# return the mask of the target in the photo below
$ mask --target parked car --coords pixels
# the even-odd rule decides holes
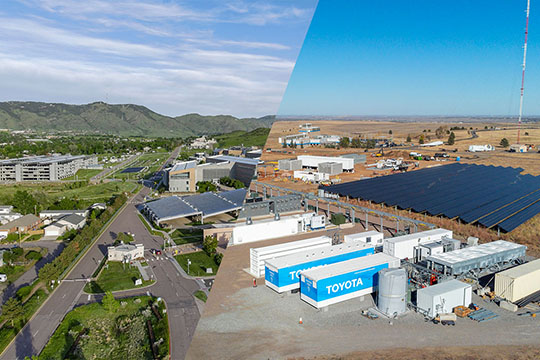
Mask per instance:
[[[7,275],[3,274],[0,274],[0,282],[6,282],[7,280]]]

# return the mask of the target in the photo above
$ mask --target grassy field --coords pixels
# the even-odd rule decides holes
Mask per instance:
[[[217,272],[219,265],[216,264],[213,257],[209,257],[204,251],[200,251],[192,253],[177,255],[175,258],[181,267],[185,270],[188,275],[195,276],[214,276]],[[212,274],[207,274],[206,271],[207,268],[212,268],[213,272]],[[191,262],[191,265],[189,267],[189,274],[187,264],[188,258]]]
[[[226,148],[234,146],[254,146],[263,147],[265,144],[268,136],[270,132],[270,128],[260,128],[249,132],[243,131],[237,131],[226,134],[218,135],[214,137],[218,143],[217,146],[221,148]]]
[[[127,264],[123,264],[120,262],[108,262],[104,267],[96,280],[87,284],[84,289],[88,293],[103,293],[109,291],[116,291],[132,289],[133,288],[146,286],[154,282],[152,281],[143,281],[142,286],[135,286],[135,279],[143,279],[137,267]]]
[[[141,221],[150,233],[153,235],[159,236],[163,238],[164,236],[161,232],[153,230],[146,219],[145,219],[143,215],[139,214],[138,215],[138,216]]]
[[[5,197],[12,197],[18,189],[22,191],[26,190],[37,198],[47,197],[47,203],[52,203],[56,200],[62,197],[75,198],[82,200],[85,204],[90,205],[97,202],[103,202],[107,201],[114,195],[133,190],[135,184],[127,182],[118,181],[92,185],[86,185],[79,188],[74,188],[68,183],[56,183],[26,184],[2,185],[2,190],[0,198]]]
[[[165,313],[159,321],[148,306],[149,297],[139,297],[118,300],[118,310],[112,313],[99,303],[95,303],[79,307],[68,313],[39,356],[39,360],[66,359],[108,359],[112,360],[119,359],[153,359],[146,321],[151,320],[155,340],[163,339],[158,348],[159,358],[164,358],[168,357],[169,342],[167,317]],[[75,340],[84,328],[87,332],[74,347]],[[159,310],[163,309],[162,303]]]
[[[89,180],[89,179],[103,171],[104,170],[94,169],[81,169],[77,171],[76,175],[63,179],[65,180]]]
[[[180,245],[190,243],[201,242],[203,239],[203,229],[191,229],[193,230],[185,229],[177,229],[171,234],[171,238],[172,238],[176,245]]]
[[[108,176],[117,179],[137,179],[142,178],[158,170],[159,168],[167,158],[170,154],[166,152],[158,152],[156,153],[149,153],[141,155],[138,159],[119,169],[113,173]],[[146,168],[137,173],[122,173],[123,170],[132,167],[146,167]]]

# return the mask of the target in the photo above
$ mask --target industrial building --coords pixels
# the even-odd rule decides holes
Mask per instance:
[[[328,174],[332,176],[335,175],[341,174],[343,171],[343,164],[339,162],[321,162],[323,163],[319,163],[318,169],[320,173]]]
[[[299,179],[305,182],[310,182],[319,183],[323,181],[328,181],[329,179],[329,174],[327,173],[316,172],[308,171],[296,170],[298,171],[294,171],[293,176],[294,179]]]
[[[97,156],[91,155],[92,156],[81,155],[73,156],[68,154],[66,155],[44,156],[37,156],[17,158],[14,159],[0,160],[0,182],[40,181],[57,181],[75,175],[77,171],[98,164]]]
[[[290,194],[279,196],[271,197],[267,199],[259,198],[246,199],[246,201],[239,215],[239,218],[250,218],[260,216],[266,216],[272,214],[276,215],[289,212],[302,211],[302,196],[297,194]]]
[[[378,287],[378,272],[385,268],[397,268],[401,265],[399,259],[383,253],[379,253],[371,255],[365,256],[305,271],[301,272],[301,299],[305,301],[316,308],[320,308],[343,301],[367,295],[377,291]]]
[[[492,268],[500,271],[502,265],[511,263],[525,256],[527,247],[522,245],[502,240],[496,241],[440,254],[432,255],[426,258],[428,268],[436,271],[444,275],[458,275],[466,273],[478,273],[482,270]]]
[[[256,176],[256,172],[257,166],[261,161],[257,159],[225,155],[218,155],[214,156],[208,157],[206,159],[207,163],[223,163],[227,162],[232,164],[232,168],[229,177],[236,179],[244,183],[246,187],[249,187],[250,183]]]
[[[246,194],[246,189],[235,190],[216,193],[209,192],[201,194],[181,197],[175,196],[171,196],[148,202],[138,206],[139,210],[151,220],[159,225],[168,223],[168,222],[183,218],[194,218],[201,221],[205,218],[221,214],[238,212],[242,207]]]
[[[278,169],[284,171],[290,171],[301,170],[302,168],[302,161],[298,159],[281,159],[283,160],[278,160]]]
[[[296,158],[302,161],[302,167],[304,168],[315,169],[320,171],[319,167],[321,163],[326,163],[330,162],[335,163],[340,163],[342,166],[342,170],[346,172],[354,172],[354,158],[338,157],[321,156],[305,155],[301,155]]]
[[[284,256],[277,257],[265,261],[265,285],[280,293],[300,288],[300,279],[299,274],[304,271],[335,263],[373,254],[374,250],[373,246],[363,242],[352,242],[312,249]]]
[[[196,161],[187,161],[183,162],[177,163],[171,168],[167,170],[167,176],[165,176],[165,184],[168,188],[170,192],[194,192],[197,190],[196,185],[198,182],[207,181],[217,183],[221,177],[230,177],[231,175],[234,164],[229,162],[213,163],[207,163],[198,165]]]

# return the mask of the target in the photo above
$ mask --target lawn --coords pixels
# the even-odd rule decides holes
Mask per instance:
[[[176,229],[171,235],[171,237],[177,246],[178,245],[200,242],[203,240],[203,229]]]
[[[234,146],[238,146],[242,145],[247,146],[257,146],[262,148],[265,144],[270,131],[270,128],[259,128],[249,132],[243,131],[237,131],[226,134],[218,135],[214,137],[218,142],[218,147],[222,148],[226,148]]]
[[[167,316],[162,312],[164,305],[160,302],[158,311],[164,316],[159,321],[149,306],[150,297],[143,297],[123,299],[118,299],[118,309],[112,313],[99,303],[95,303],[78,307],[67,314],[39,356],[39,360],[68,359],[128,359],[132,360],[153,359],[149,334],[146,322],[150,319],[155,339],[158,343],[158,358],[162,359],[168,357],[169,341]],[[86,330],[86,336],[81,336],[78,343],[74,345],[76,339],[83,330]]]
[[[107,262],[97,279],[87,284],[84,289],[88,293],[103,293],[109,291],[116,291],[132,289],[133,288],[146,286],[153,283],[155,281],[143,281],[143,284],[139,286],[135,286],[135,279],[143,279],[137,267],[127,264],[123,264],[120,262]]]
[[[208,301],[207,300],[207,296],[205,292],[201,290],[197,290],[194,294],[194,296],[204,302]]]
[[[168,157],[168,153],[162,153],[152,153],[144,154],[134,161],[128,164],[108,176],[118,179],[135,179],[142,178],[156,171]],[[123,170],[132,167],[146,167],[148,168],[137,173],[122,173]]]
[[[147,220],[143,215],[139,214],[138,215],[138,216],[141,221],[147,229],[150,234],[162,237],[163,239],[164,235],[161,232],[153,230],[149,224]]]
[[[192,253],[177,255],[175,258],[179,264],[187,273],[188,271],[188,267],[187,263],[188,259],[191,261],[191,265],[189,267],[189,271],[188,275],[195,276],[212,276],[216,275],[219,265],[216,264],[213,257],[209,257],[204,251],[200,251]],[[213,272],[212,274],[206,274],[206,268],[212,268]]]
[[[85,203],[82,205],[90,205],[97,202],[107,202],[113,195],[132,191],[135,185],[128,182],[116,181],[106,183],[91,185],[85,185],[79,188],[75,188],[74,183],[51,183],[2,185],[2,191],[0,195],[0,201],[10,198],[14,195],[17,190],[26,191],[32,194],[37,198],[46,197],[47,203],[52,204],[56,200],[62,197],[75,198],[82,200]]]
[[[89,180],[89,179],[103,171],[104,170],[96,169],[79,169],[75,175],[64,179],[65,180]]]

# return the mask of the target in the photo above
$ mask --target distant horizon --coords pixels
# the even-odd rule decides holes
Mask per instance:
[[[427,0],[404,2],[400,0],[377,1],[320,0],[313,18],[277,115],[304,114],[301,116],[328,114],[335,116],[356,116],[350,114],[372,114],[367,116],[457,116],[518,116],[523,55],[526,1],[480,0],[476,1],[462,0],[434,2]],[[533,9],[530,14],[528,48],[523,109],[523,116],[530,117],[540,113],[540,12]]]

